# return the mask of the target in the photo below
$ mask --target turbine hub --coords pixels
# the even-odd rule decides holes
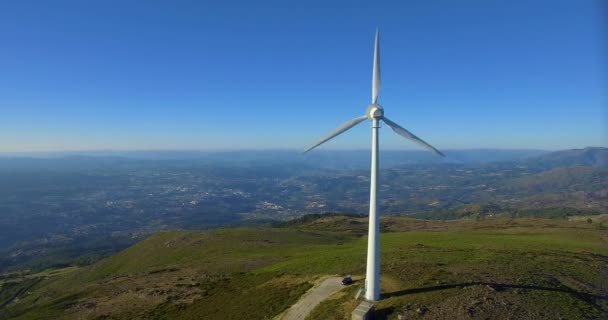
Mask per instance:
[[[366,115],[370,120],[377,119],[382,119],[384,113],[383,108],[381,105],[377,104],[370,104],[367,108]]]

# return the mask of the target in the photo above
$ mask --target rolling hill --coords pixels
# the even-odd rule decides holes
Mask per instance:
[[[365,235],[366,219],[362,217],[332,216],[300,220],[280,227],[218,229],[211,231],[185,231],[161,232],[91,266],[43,272],[39,274],[5,274],[2,279],[2,295],[0,319],[83,319],[242,319],[268,319],[278,316],[321,278],[328,275],[364,274],[366,239]],[[395,319],[399,316],[435,319],[450,318],[536,319],[540,318],[601,319],[608,313],[608,233],[599,222],[533,219],[528,218],[437,221],[393,217],[382,220],[382,274],[383,300],[376,306],[379,319]],[[316,307],[310,319],[347,319],[356,304],[354,293],[360,285],[360,280]]]

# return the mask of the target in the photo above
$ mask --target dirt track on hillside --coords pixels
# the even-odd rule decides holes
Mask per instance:
[[[321,302],[340,290],[344,287],[341,282],[342,278],[336,277],[332,277],[324,280],[318,285],[310,289],[305,295],[300,298],[300,300],[290,307],[282,318],[282,320],[304,320],[309,313]]]

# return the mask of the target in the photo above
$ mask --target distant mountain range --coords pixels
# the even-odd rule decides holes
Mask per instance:
[[[229,166],[287,165],[294,166],[333,169],[351,169],[368,168],[370,159],[369,150],[348,150],[338,151],[318,150],[306,154],[296,151],[261,150],[261,151],[144,151],[118,152],[103,151],[93,152],[61,152],[39,153],[0,153],[0,168],[10,166],[54,166],[58,168],[76,166],[100,166],[139,162],[143,160],[173,162],[186,161],[190,162],[195,160],[203,164],[209,164]],[[443,150],[448,157],[442,158],[426,151],[418,150],[382,150],[381,155],[381,163],[383,168],[409,164],[430,164],[453,163],[469,164],[480,163],[514,161],[527,161],[541,163],[554,166],[571,165],[607,165],[606,155],[608,149],[596,147],[577,150],[567,150],[556,152],[527,149],[482,149],[460,150]]]
[[[608,148],[598,147],[588,147],[583,149],[575,149],[565,150],[541,154],[536,156],[533,156],[523,160],[526,164],[539,167],[548,168],[552,168],[570,166],[586,166],[599,167],[608,166]]]
[[[307,166],[318,166],[336,168],[346,168],[350,169],[369,165],[369,150],[318,150],[305,154],[300,151],[286,150],[255,150],[233,151],[185,151],[106,151],[15,153],[0,153],[0,165],[6,165],[11,159],[32,164],[41,163],[40,159],[51,160],[59,160],[63,163],[71,163],[94,162],[98,164],[111,164],[120,161],[150,160],[155,161],[187,161],[197,160],[203,163],[224,163],[228,165],[250,165],[286,163]],[[382,166],[392,166],[405,164],[432,163],[477,163],[519,161],[523,163],[549,167],[570,166],[580,165],[585,166],[608,166],[608,148],[600,147],[588,147],[583,149],[576,149],[564,150],[554,152],[534,149],[484,149],[442,150],[448,157],[442,158],[423,150],[383,150],[381,154]],[[49,164],[53,161],[44,161]]]

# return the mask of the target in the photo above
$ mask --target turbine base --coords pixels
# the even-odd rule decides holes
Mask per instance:
[[[362,301],[352,313],[351,315],[351,319],[354,320],[366,320],[373,319],[374,317],[374,303],[372,302],[366,301]]]

